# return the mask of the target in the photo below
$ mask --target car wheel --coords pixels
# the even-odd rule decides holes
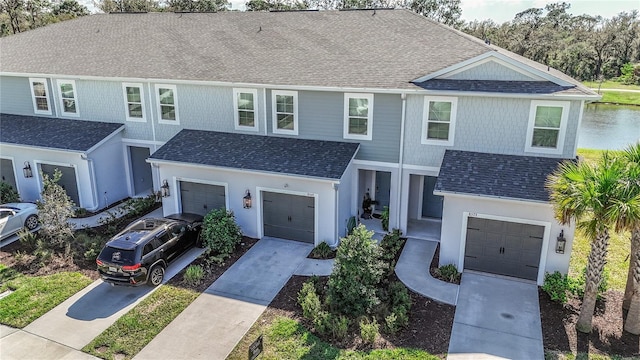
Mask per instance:
[[[151,270],[149,274],[147,284],[150,286],[155,287],[161,284],[163,280],[165,271],[164,269],[165,268],[160,265],[155,265]]]
[[[38,218],[36,215],[29,215],[26,219],[24,225],[28,230],[33,230],[37,228],[39,223]]]

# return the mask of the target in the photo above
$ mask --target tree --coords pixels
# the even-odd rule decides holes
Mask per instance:
[[[54,245],[70,245],[69,239],[73,237],[73,225],[68,222],[69,218],[73,217],[75,205],[64,189],[58,183],[62,176],[62,174],[57,168],[51,178],[48,174],[41,173],[43,181],[43,190],[41,194],[41,199],[37,204],[39,212],[39,219],[42,232],[49,240]]]
[[[372,309],[380,303],[376,290],[382,279],[384,273],[385,265],[380,256],[381,249],[372,238],[373,231],[368,231],[362,224],[355,228],[352,234],[343,239],[337,250],[333,272],[328,279],[328,291],[331,307],[343,314],[355,317],[371,313]]]
[[[408,7],[415,12],[426,17],[450,26],[457,27],[463,23],[459,20],[462,14],[461,4],[461,0],[411,0]]]
[[[613,223],[612,214],[616,212],[618,207],[627,205],[622,203],[619,192],[620,181],[623,177],[624,163],[618,159],[605,152],[597,164],[589,164],[585,162],[565,162],[547,179],[547,187],[550,192],[550,200],[553,205],[556,218],[563,224],[568,224],[575,221],[577,228],[582,230],[591,240],[591,248],[588,260],[584,294],[576,329],[584,333],[590,333],[592,328],[592,319],[596,301],[598,289],[602,279],[608,250],[610,227]]]
[[[623,196],[629,200],[625,201],[630,205],[622,208],[617,215],[617,228],[621,230],[627,229],[631,232],[630,251],[630,259],[628,275],[623,303],[623,307],[629,310],[624,328],[627,331],[635,335],[640,335],[640,142],[630,146],[623,152],[623,157],[627,164],[622,190]]]
[[[18,193],[12,185],[3,181],[0,181],[0,203],[2,204],[14,202],[18,202],[19,200],[19,195]]]
[[[15,34],[21,32],[22,30],[20,26],[21,21],[21,17],[25,7],[24,0],[0,0],[0,12],[6,14],[8,16],[12,33]]]
[[[179,12],[179,11],[188,12],[212,12],[225,11],[228,4],[227,0],[168,0],[168,6],[167,10]]]
[[[274,11],[297,10],[303,10],[308,8],[308,4],[306,2],[302,2],[294,0],[251,0],[245,4],[248,11],[269,11],[276,10]]]
[[[55,5],[52,10],[52,14],[56,16],[59,20],[65,20],[83,16],[89,15],[89,12],[87,8],[76,1],[78,0],[65,0],[60,3]]]
[[[157,11],[160,9],[157,1],[151,0],[98,0],[95,2],[95,6],[105,13],[116,12],[142,12]]]

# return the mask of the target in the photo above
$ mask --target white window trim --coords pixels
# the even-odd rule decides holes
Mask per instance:
[[[233,88],[234,123],[235,130],[244,131],[259,131],[258,107],[257,94],[257,89],[240,88]],[[241,93],[249,93],[253,95],[253,100],[254,110],[253,108],[254,116],[254,125],[250,126],[240,125],[239,120],[238,95]]]
[[[71,80],[59,79],[57,82],[57,90],[59,99],[59,103],[60,113],[63,116],[78,117],[80,116],[80,112],[78,100],[77,86],[76,85],[75,80]],[[65,110],[64,103],[64,99],[62,95],[62,91],[61,86],[63,84],[71,84],[73,88],[74,97],[76,113],[66,112]]]
[[[423,119],[421,135],[421,144],[429,145],[450,146],[454,146],[454,139],[457,114],[457,107],[458,97],[432,96],[425,96],[424,101]],[[448,140],[444,140],[428,139],[427,137],[429,109],[429,104],[431,101],[440,102],[451,102],[451,114]]]
[[[525,147],[525,152],[551,154],[562,154],[564,149],[564,144],[570,106],[570,102],[568,101],[531,100],[531,102],[528,126],[527,131]],[[557,146],[554,148],[533,147],[531,144],[534,130],[536,110],[538,106],[542,106],[561,107],[562,109],[561,121],[559,130]]]
[[[344,139],[365,140],[372,140],[373,114],[374,94],[358,93],[344,93],[344,116],[343,137]],[[366,135],[354,134],[349,133],[349,98],[365,99],[369,100],[368,101],[367,131]]]
[[[146,122],[147,117],[146,116],[146,107],[144,93],[144,88],[142,83],[122,83],[122,87],[124,99],[125,116],[127,121],[136,122]],[[135,87],[139,88],[140,92],[140,100],[142,111],[142,118],[130,117],[128,106],[129,103],[127,93],[127,87]]]
[[[277,134],[298,135],[298,91],[273,90],[271,95],[272,103],[272,133]],[[277,95],[293,96],[294,118],[294,130],[278,129],[277,126],[277,105],[276,103]]]
[[[52,115],[52,110],[50,98],[49,94],[49,90],[48,83],[46,78],[29,78],[29,81],[32,98],[34,113],[37,114]],[[48,111],[38,110],[36,98],[33,85],[34,82],[43,82],[45,89],[45,96],[47,103]]]
[[[179,112],[178,106],[179,106],[177,91],[176,85],[160,84],[155,84],[155,93],[156,105],[158,120],[158,124],[180,125]],[[174,103],[175,115],[176,120],[166,120],[162,119],[162,115],[161,106],[160,100],[159,89],[171,89],[173,92]]]

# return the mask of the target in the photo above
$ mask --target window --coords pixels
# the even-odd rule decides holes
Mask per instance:
[[[245,130],[258,131],[257,110],[256,104],[257,100],[257,89],[234,89],[234,108],[235,130]]]
[[[142,84],[130,83],[122,83],[125,104],[126,118],[129,122],[130,121],[144,122],[146,117],[145,115],[144,96],[143,88]]]
[[[354,94],[346,93],[344,103],[344,131],[343,135],[345,139],[370,140],[372,139],[373,110],[373,94]]]
[[[297,92],[293,91],[272,91],[273,134],[274,133],[298,135],[297,97]]]
[[[440,145],[451,146],[454,144],[454,137],[457,108],[457,98],[453,97],[431,97],[427,96],[425,99],[423,125],[421,140],[422,144]]]
[[[62,115],[71,116],[79,116],[79,112],[76,94],[76,85],[74,80],[58,80],[57,82],[60,93],[60,110]]]
[[[176,86],[172,85],[156,85],[156,91],[158,107],[159,123],[170,124],[179,124],[178,109],[177,111],[178,104]]]
[[[557,154],[561,154],[563,150],[565,133],[570,103],[566,101],[537,101],[535,100],[531,102],[530,114],[527,135],[527,141],[525,151],[533,152]]]
[[[48,89],[47,84],[47,80],[43,78],[30,78],[29,81],[30,81],[32,97],[34,109],[34,113],[38,114],[42,114],[51,115],[52,113],[49,100]]]

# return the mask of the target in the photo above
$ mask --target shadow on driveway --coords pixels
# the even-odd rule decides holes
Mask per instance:
[[[89,321],[101,318],[107,318],[115,314],[119,311],[132,304],[149,293],[153,289],[147,286],[133,287],[112,286],[103,282],[95,287],[71,305],[68,309],[66,315],[77,320]]]

